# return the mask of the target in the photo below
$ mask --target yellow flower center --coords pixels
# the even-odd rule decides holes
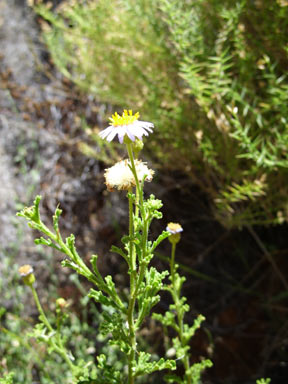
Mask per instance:
[[[26,275],[32,274],[33,270],[32,266],[30,265],[24,265],[20,267],[18,271],[19,271],[19,273],[22,277],[24,276],[28,276]]]
[[[121,117],[116,111],[109,119],[110,121],[110,125],[117,126],[122,126],[131,124],[139,118],[140,116],[139,112],[138,112],[133,115],[132,110],[124,110]]]

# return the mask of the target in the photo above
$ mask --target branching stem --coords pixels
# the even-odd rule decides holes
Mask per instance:
[[[177,316],[179,338],[182,347],[186,347],[186,342],[184,338],[184,313],[181,309],[180,294],[180,290],[176,285],[176,272],[175,263],[176,243],[173,241],[171,249],[170,270],[172,286],[172,292],[173,292],[172,296],[175,304]],[[183,359],[183,364],[185,369],[185,373],[187,384],[191,384],[191,377],[189,373],[190,367],[189,355],[186,353]]]
[[[30,286],[35,302],[41,318],[41,320],[50,332],[55,332],[49,321],[46,316],[41,304],[36,290],[35,289],[34,284],[30,285]],[[69,357],[65,348],[63,345],[62,340],[59,340],[59,344],[58,346],[52,338],[51,340],[51,346],[52,344],[54,350],[64,359],[70,368],[72,373],[73,369],[74,371],[74,366],[70,358]]]

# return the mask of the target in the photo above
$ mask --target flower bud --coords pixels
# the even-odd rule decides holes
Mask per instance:
[[[20,267],[18,271],[19,271],[19,273],[22,278],[25,285],[32,286],[34,283],[36,279],[35,280],[35,276],[33,273],[33,268],[32,266],[27,264]]]
[[[180,241],[181,237],[181,233],[183,230],[183,229],[180,224],[171,222],[167,225],[166,230],[166,231],[170,232],[170,237],[169,235],[168,239],[172,244],[176,244]]]
[[[61,309],[62,310],[67,307],[67,303],[68,304],[66,300],[63,298],[59,298],[56,300],[56,304],[57,308]]]
[[[144,144],[142,140],[136,139],[133,143],[132,148],[133,146],[133,150],[135,154],[135,157],[138,158],[139,153],[140,153],[144,146]]]

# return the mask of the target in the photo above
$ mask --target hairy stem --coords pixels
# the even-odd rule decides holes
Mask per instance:
[[[176,242],[175,244],[173,241],[171,250],[170,267],[170,271],[172,282],[173,290],[175,287],[175,258],[176,246]]]
[[[38,296],[37,292],[34,287],[33,285],[30,285],[31,290],[38,310],[41,317],[41,319],[44,324],[50,332],[54,332],[54,330],[46,316],[43,309]],[[62,340],[57,341],[59,345],[58,346],[52,338],[51,343],[51,344],[56,352],[64,359],[72,371],[74,370],[74,366],[70,359],[64,346],[63,345]]]
[[[42,307],[37,293],[33,285],[30,285],[35,302],[40,315],[41,315],[41,319],[42,321],[50,332],[53,332],[53,329],[51,325],[44,312]]]
[[[180,295],[180,291],[177,289],[176,284],[176,275],[175,260],[176,244],[174,241],[172,244],[171,253],[170,266],[170,270],[172,285],[172,292],[173,292],[172,296],[175,304],[177,316],[179,338],[181,343],[182,347],[185,347],[186,343],[184,339],[183,330],[184,332],[184,324],[183,319],[184,315],[181,309]],[[187,354],[186,353],[183,359],[183,363],[185,370],[185,374],[187,382],[187,384],[191,384],[191,377],[187,372],[189,371],[190,367],[189,355]]]
[[[139,201],[140,207],[143,207],[143,195],[141,191],[140,185],[138,177],[136,170],[132,147],[131,143],[126,145],[127,149],[129,158],[131,165],[131,170],[135,179],[136,187],[136,194],[139,194]]]
[[[129,256],[131,268],[130,273],[130,295],[128,307],[127,318],[129,330],[129,334],[130,344],[131,349],[128,356],[128,384],[134,384],[133,369],[133,365],[135,360],[136,344],[136,339],[134,319],[135,298],[136,280],[137,276],[136,263],[136,255],[134,249],[135,247],[133,243],[134,234],[133,213],[133,200],[132,196],[129,196],[129,236],[130,240],[129,247]]]

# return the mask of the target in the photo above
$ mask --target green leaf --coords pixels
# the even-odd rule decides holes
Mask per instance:
[[[181,384],[185,384],[185,382],[181,377],[174,375],[165,375],[164,378],[165,382],[168,383],[174,384],[176,383]]]
[[[7,374],[2,378],[0,378],[0,384],[13,384],[13,380],[14,372],[11,372]]]
[[[97,278],[99,283],[101,286],[105,284],[101,274],[100,273],[97,266],[98,255],[94,254],[93,254],[90,260],[93,270]]]
[[[118,254],[122,256],[126,261],[129,266],[130,266],[130,262],[128,257],[122,249],[116,246],[112,245],[111,249],[110,250],[110,251]]]
[[[88,297],[93,298],[95,301],[100,303],[109,307],[109,306],[114,308],[118,308],[116,304],[108,297],[104,295],[103,294],[101,291],[96,291],[96,290],[91,288],[89,292]]]
[[[138,295],[138,299],[139,313],[136,325],[140,326],[145,317],[149,314],[153,306],[154,306],[160,301],[160,297],[157,293],[162,289],[163,285],[162,280],[169,274],[168,270],[160,273],[153,267],[149,269],[147,268],[145,272],[145,283],[143,282],[140,287]]]
[[[194,321],[193,325],[190,327],[186,324],[184,324],[184,329],[183,336],[186,343],[188,343],[190,339],[194,336],[195,332],[200,328],[203,321],[205,321],[205,317],[201,314],[197,316],[197,317]]]
[[[41,222],[39,210],[39,207],[40,201],[42,197],[39,195],[38,194],[35,198],[33,205],[30,207],[26,207],[15,215],[26,218],[27,219],[38,224],[42,223]]]
[[[66,259],[62,261],[61,264],[64,267],[68,267],[74,270],[79,274],[85,276],[86,276],[83,272],[81,268],[74,262],[68,259]]]
[[[34,242],[37,245],[43,245],[51,247],[61,252],[65,253],[62,248],[61,249],[58,245],[54,244],[50,238],[48,239],[46,239],[42,237],[35,239]]]
[[[265,380],[265,378],[261,378],[261,379],[256,380],[256,384],[268,384],[272,381],[271,380],[270,378],[266,378]]]
[[[158,245],[165,239],[170,236],[170,232],[166,231],[163,231],[153,243],[151,248],[150,251],[153,252]]]
[[[121,238],[121,242],[125,245],[129,243],[130,241],[130,237],[126,235]]]
[[[113,313],[106,311],[102,313],[104,319],[100,322],[100,326],[99,331],[105,336],[112,336],[109,343],[113,345],[118,345],[121,351],[125,353],[129,353],[131,349],[130,342],[128,335],[128,328],[126,328],[125,324],[121,315],[118,311]]]
[[[59,228],[59,220],[61,213],[62,215],[62,211],[57,205],[57,207],[53,216],[53,226],[55,231],[58,237],[59,235],[60,237]]]
[[[153,319],[157,320],[165,326],[169,326],[173,328],[177,333],[179,332],[179,328],[175,320],[176,313],[171,311],[166,311],[164,315],[159,314],[157,313],[153,313],[152,316]]]
[[[209,359],[207,359],[200,362],[201,363],[196,363],[191,366],[189,370],[186,371],[186,375],[190,377],[192,381],[192,384],[197,384],[200,382],[201,376],[201,375],[205,369],[210,368],[214,365],[213,364]]]
[[[75,245],[75,238],[74,234],[71,234],[70,236],[66,238],[65,243],[66,241],[66,245],[69,249],[71,253],[71,255],[70,255],[74,262],[75,261],[76,263],[78,256]]]
[[[135,368],[135,376],[140,376],[144,374],[151,374],[152,372],[159,371],[164,370],[162,369],[175,370],[176,368],[176,362],[173,360],[166,360],[163,358],[157,361],[149,361],[151,360],[151,356],[149,353],[141,352],[140,351],[137,364]]]

